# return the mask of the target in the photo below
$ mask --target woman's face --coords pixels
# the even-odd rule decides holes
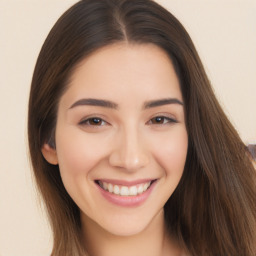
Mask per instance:
[[[121,43],[102,48],[85,59],[74,71],[68,89],[60,99],[57,117],[56,136],[56,151],[45,145],[42,150],[44,155],[49,162],[59,164],[60,172],[65,188],[80,209],[83,223],[91,223],[113,234],[120,235],[132,235],[144,230],[156,217],[163,213],[164,205],[179,183],[183,172],[187,151],[188,141],[185,123],[183,101],[178,79],[170,59],[164,51],[152,44],[132,45]]]

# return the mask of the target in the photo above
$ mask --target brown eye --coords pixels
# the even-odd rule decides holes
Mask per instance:
[[[102,126],[106,124],[106,122],[100,118],[94,117],[93,118],[89,118],[80,122],[79,124],[81,125],[94,126]]]
[[[159,124],[157,125],[172,123],[176,123],[178,122],[174,119],[169,117],[161,116],[157,116],[153,118],[148,122],[151,124]]]
[[[152,119],[151,120],[152,124],[163,124],[165,120],[165,118],[163,117],[156,117]]]
[[[92,118],[88,120],[88,123],[91,125],[95,125],[99,126],[102,125],[103,122],[102,119],[98,118]]]

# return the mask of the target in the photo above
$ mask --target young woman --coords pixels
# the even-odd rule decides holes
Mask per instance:
[[[214,95],[201,62],[190,38],[186,31],[173,15],[153,1],[147,0],[85,0],[77,3],[61,16],[49,34],[41,50],[35,69],[30,93],[28,131],[31,158],[37,184],[47,209],[54,236],[52,256],[112,256],[121,255],[172,256],[176,255],[209,256],[254,256],[256,252],[255,243],[256,232],[255,173],[245,146],[223,112]]]

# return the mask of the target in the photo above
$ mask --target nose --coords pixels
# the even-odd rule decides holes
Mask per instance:
[[[114,145],[115,145],[113,150],[110,155],[109,160],[110,165],[116,167],[121,168],[127,171],[132,172],[142,168],[146,166],[149,162],[149,154],[146,146],[144,142],[143,144],[143,139],[135,129],[132,129],[121,132],[115,139]]]

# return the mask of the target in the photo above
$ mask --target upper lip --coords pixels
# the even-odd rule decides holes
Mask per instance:
[[[157,179],[141,179],[130,181],[124,180],[108,179],[99,179],[95,181],[99,181],[113,184],[114,185],[120,185],[129,186],[136,185],[144,183],[151,182]]]

